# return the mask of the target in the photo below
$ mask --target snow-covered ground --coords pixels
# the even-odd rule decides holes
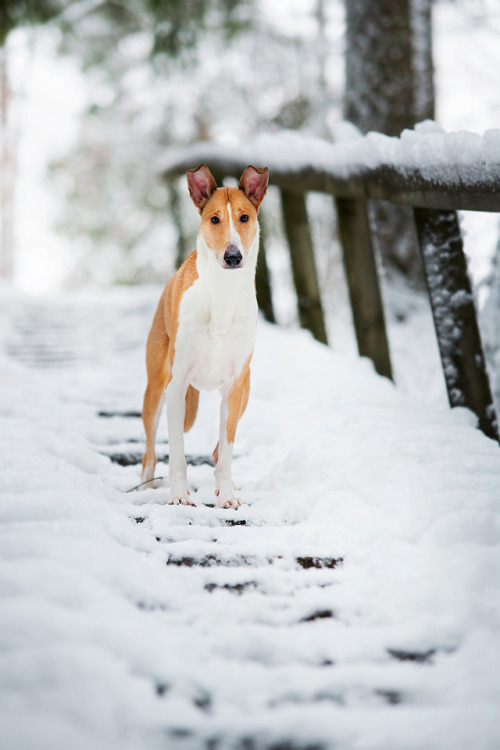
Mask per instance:
[[[168,487],[126,493],[140,481],[137,459],[144,444],[139,412],[145,378],[142,350],[159,289],[115,290],[100,296],[83,295],[36,301],[2,286],[0,298],[1,516],[0,690],[1,746],[7,750],[86,750],[328,748],[347,750],[496,750],[500,745],[500,646],[500,451],[474,427],[471,413],[417,397],[410,377],[400,388],[375,375],[369,362],[321,346],[303,331],[260,325],[253,367],[250,403],[237,435],[234,471],[244,505],[238,512],[214,509],[212,468],[205,463],[216,442],[217,399],[203,397],[197,422],[185,441],[196,508],[167,506]],[[406,334],[393,323],[396,360]],[[159,454],[167,453],[166,426],[161,424]],[[111,462],[111,454],[131,466]]]

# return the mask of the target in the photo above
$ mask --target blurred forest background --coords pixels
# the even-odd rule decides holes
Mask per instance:
[[[162,282],[192,247],[198,223],[183,183],[167,187],[160,174],[165,150],[208,139],[232,145],[253,139],[259,133],[290,129],[334,141],[339,124],[347,118],[362,131],[377,130],[393,136],[422,120],[436,118],[447,130],[465,128],[481,132],[499,122],[500,8],[497,0],[166,0],[3,0],[0,10],[1,141],[1,273],[27,289],[43,291],[57,285]],[[405,217],[388,215],[384,207],[378,209],[379,239],[386,264],[418,286],[422,276]],[[324,196],[308,196],[321,282],[327,290],[339,264],[332,201]],[[474,216],[470,228],[478,251],[472,266],[480,283],[490,278],[498,235],[498,217],[488,215],[482,223]],[[263,218],[269,235],[268,258],[272,276],[286,273],[278,202],[271,192]]]

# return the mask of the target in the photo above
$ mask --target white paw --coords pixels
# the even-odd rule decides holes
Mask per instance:
[[[184,505],[193,506],[196,504],[190,499],[190,494],[188,490],[181,492],[172,492],[169,502],[170,505],[175,505],[179,504]]]
[[[218,499],[218,507],[226,509],[238,509],[241,505],[240,500],[231,495],[223,493],[217,490],[216,495]]]
[[[154,474],[155,464],[147,464],[143,469],[141,477],[141,485],[139,485],[139,489],[144,490],[152,488],[155,484],[153,480]]]

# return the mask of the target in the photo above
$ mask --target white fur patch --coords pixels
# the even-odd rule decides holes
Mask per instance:
[[[200,233],[197,244],[197,268],[199,277],[183,295],[179,310],[179,323],[175,343],[175,356],[172,374],[175,381],[178,377],[200,390],[228,389],[241,372],[254,347],[257,318],[258,313],[254,285],[255,270],[258,250],[258,232],[248,251],[245,266],[237,270],[224,270]]]
[[[229,219],[230,233],[230,244],[235,245],[243,254],[244,250],[241,238],[234,224],[232,216],[232,211],[230,202],[228,202],[226,207],[228,212]]]

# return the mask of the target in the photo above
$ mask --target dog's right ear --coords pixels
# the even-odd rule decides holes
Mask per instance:
[[[199,210],[200,214],[208,200],[216,189],[217,187],[215,180],[207,166],[203,164],[195,169],[188,169],[186,173],[189,191],[192,200],[194,204]]]

